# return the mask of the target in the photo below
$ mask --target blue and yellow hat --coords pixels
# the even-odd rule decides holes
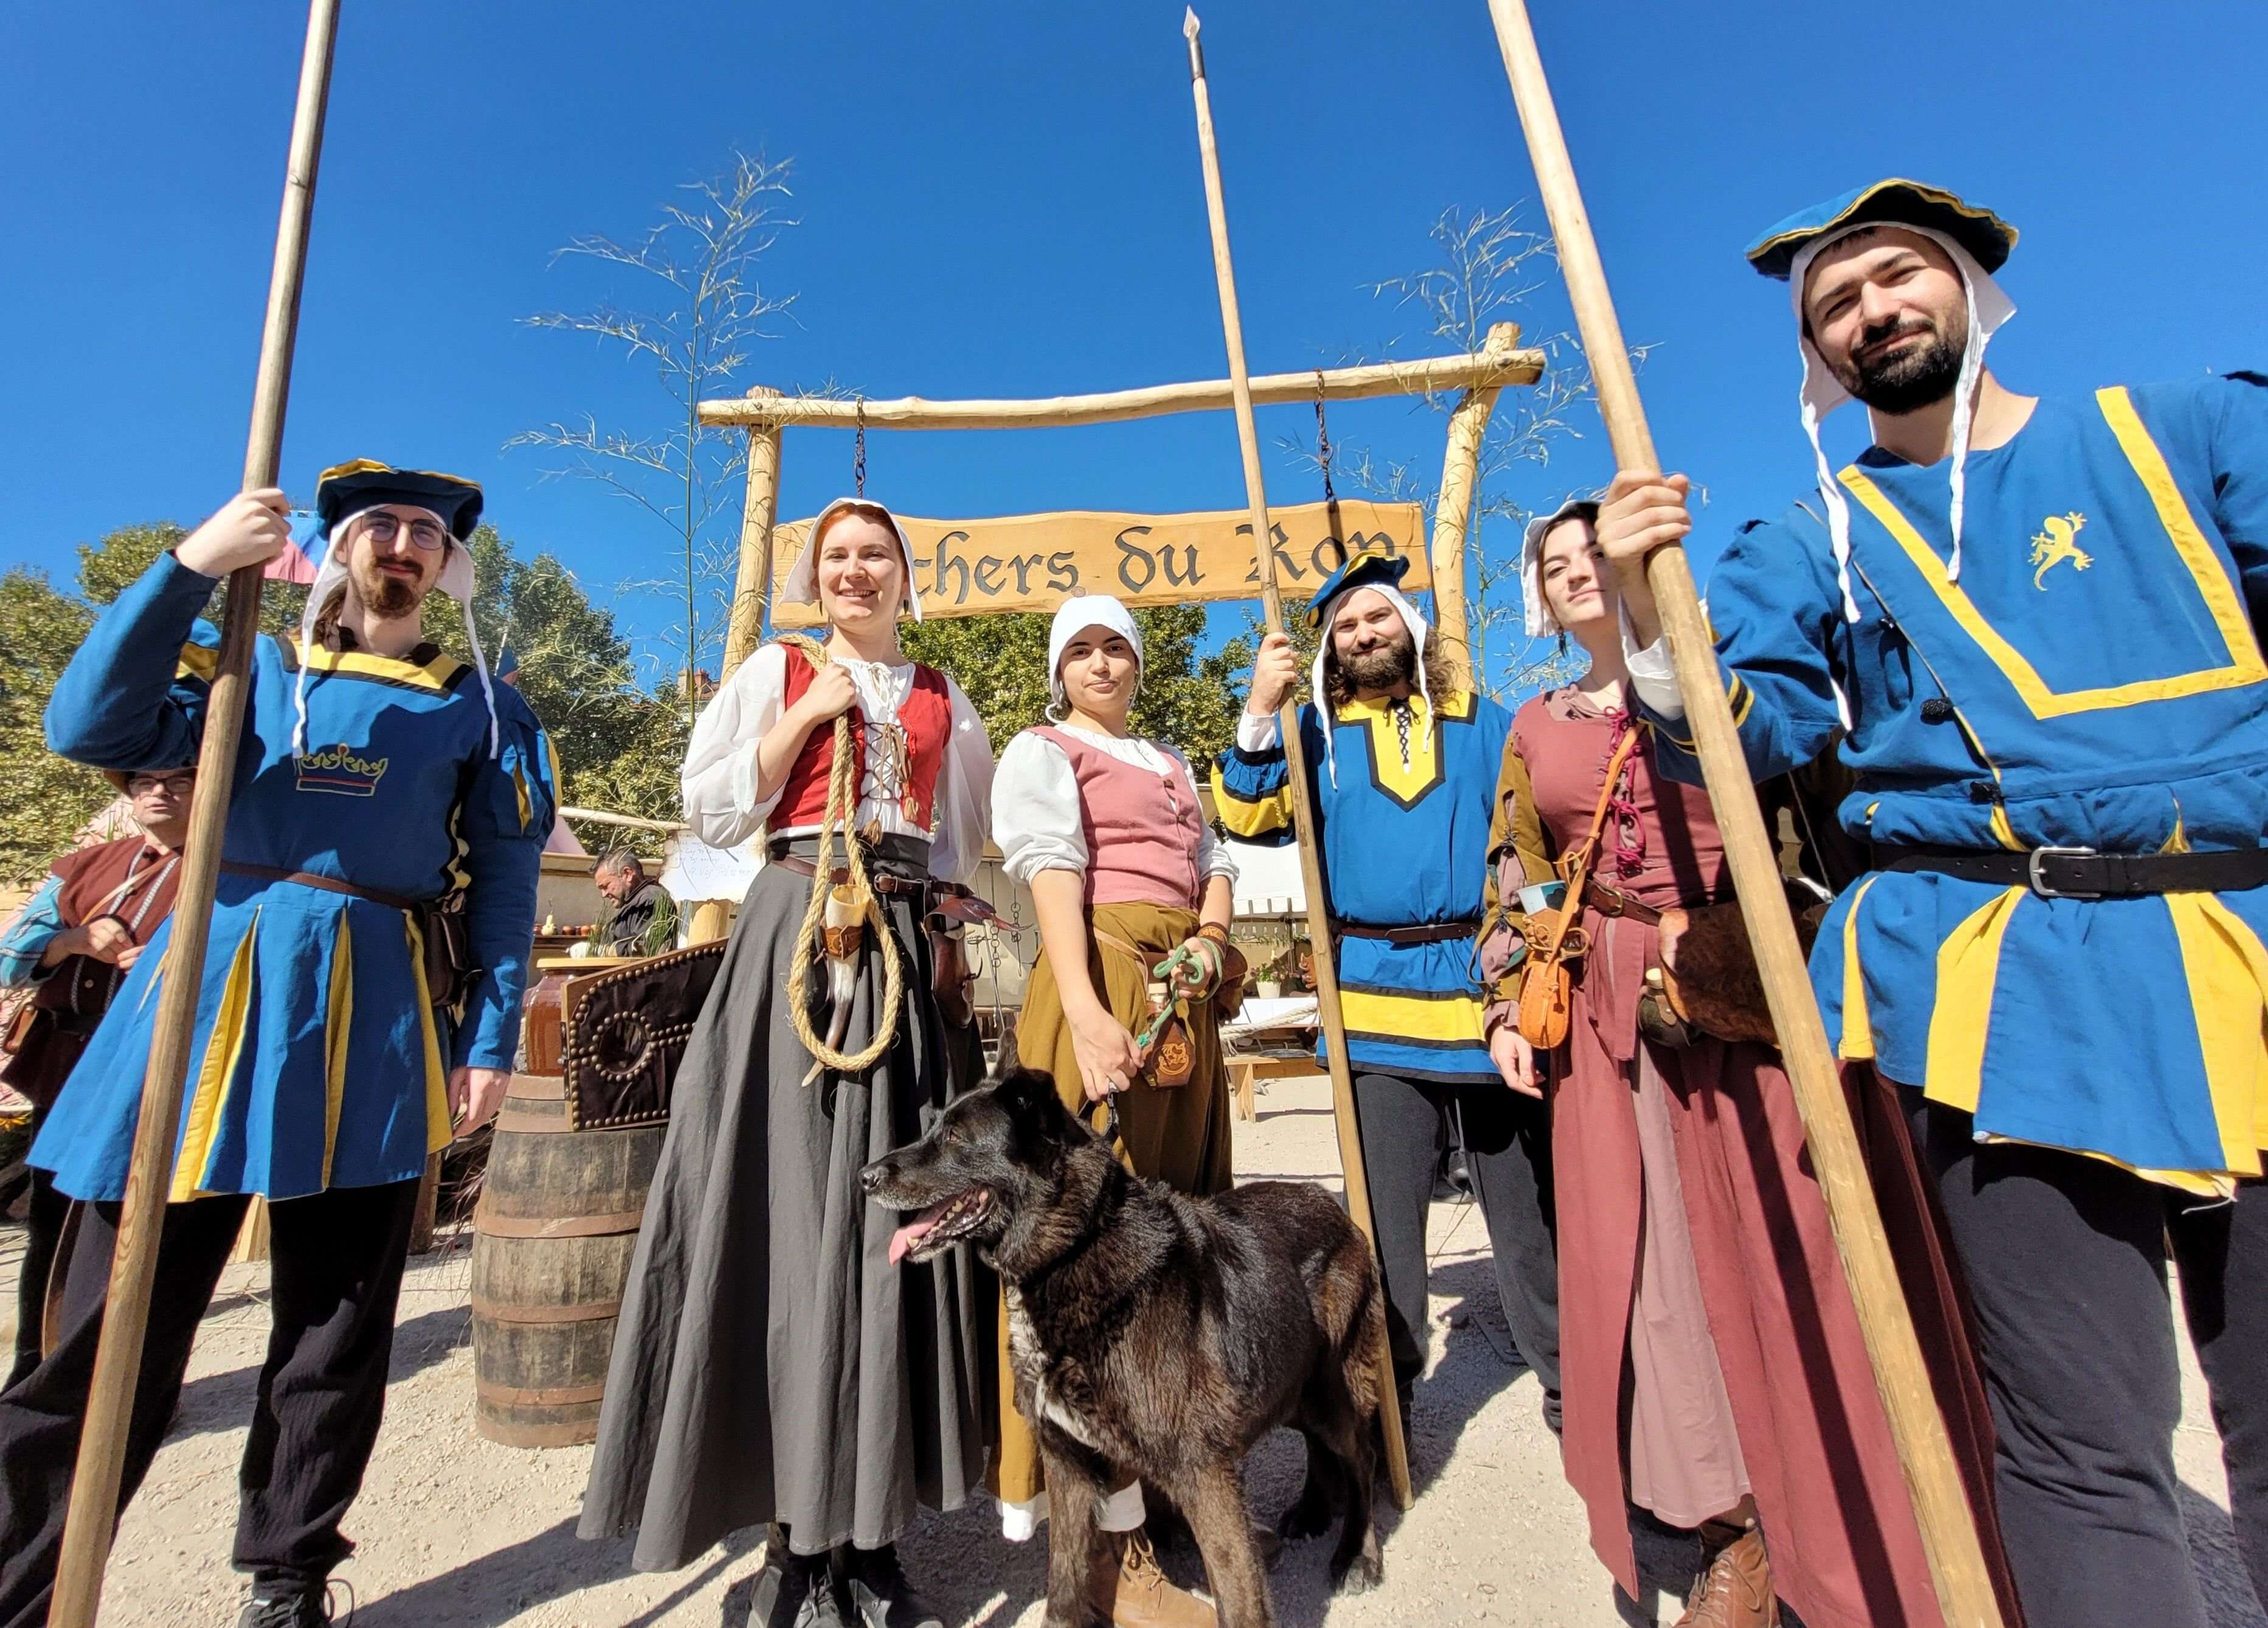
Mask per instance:
[[[457,541],[466,541],[477,524],[484,504],[482,489],[476,483],[455,475],[429,471],[398,469],[375,460],[359,459],[326,469],[318,478],[316,511],[327,534],[345,517],[376,505],[398,505],[426,508],[439,515]]]
[[[2018,238],[2017,230],[1989,210],[1972,205],[1950,192],[1907,179],[1882,180],[1794,213],[1771,228],[1745,250],[1746,259],[1763,276],[1786,281],[1803,247],[1817,239],[1870,223],[1933,228],[1961,244],[1989,274],[2005,263]]]
[[[1321,586],[1310,600],[1304,616],[1304,625],[1311,630],[1321,629],[1331,602],[1339,595],[1357,587],[1380,583],[1397,587],[1411,568],[1410,556],[1367,546],[1347,556]]]

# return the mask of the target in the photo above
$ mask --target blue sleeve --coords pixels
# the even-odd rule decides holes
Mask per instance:
[[[25,988],[45,981],[56,969],[40,964],[51,941],[65,929],[60,905],[61,877],[51,875],[24,905],[0,937],[0,988]]]
[[[168,551],[102,613],[56,682],[44,716],[48,748],[76,762],[110,770],[176,767],[195,760],[210,683],[217,663],[217,633],[197,620],[216,581],[183,566]]]
[[[2257,636],[2268,622],[2268,375],[2242,371],[2213,382],[2212,388],[2219,411],[2213,424],[2211,455],[2215,521],[2236,561]]]
[[[1841,720],[1836,696],[1847,637],[1825,528],[1799,507],[1778,523],[1751,522],[1736,536],[1708,579],[1705,608],[1726,689],[1753,779],[1765,781],[1810,762],[1830,748]],[[1694,785],[1703,781],[1686,718],[1667,718],[1639,707],[1653,731],[1656,766],[1670,777]]]
[[[483,751],[472,771],[458,821],[469,881],[465,905],[471,959],[480,970],[467,998],[453,1042],[452,1065],[510,1070],[514,1062],[535,918],[541,852],[553,826],[557,803],[556,767],[548,739],[524,702],[507,686],[495,691],[501,746],[493,759]]]
[[[1280,732],[1274,745],[1263,751],[1248,752],[1233,745],[1217,758],[1211,770],[1216,814],[1233,837],[1261,846],[1284,846],[1294,840],[1293,804],[1287,759]],[[1304,729],[1312,709],[1302,706],[1299,717]]]

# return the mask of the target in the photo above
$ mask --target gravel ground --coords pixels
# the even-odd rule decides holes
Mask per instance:
[[[467,1236],[445,1241],[444,1249],[413,1262],[402,1300],[386,1427],[348,1530],[361,1550],[341,1571],[364,1628],[652,1628],[658,1624],[741,1628],[761,1534],[740,1534],[679,1573],[632,1573],[628,1540],[585,1544],[573,1535],[591,1449],[513,1450],[473,1433]],[[1672,1621],[1694,1558],[1669,1534],[1642,1535],[1640,1558],[1657,1592],[1640,1603],[1621,1600],[1588,1550],[1580,1506],[1564,1484],[1534,1378],[1517,1364],[1499,1310],[1480,1216],[1466,1204],[1440,1203],[1433,1209],[1433,1366],[1418,1389],[1414,1468],[1419,1497],[1406,1514],[1384,1508],[1385,1585],[1369,1595],[1334,1602],[1325,1591],[1325,1542],[1294,1546],[1272,1579],[1279,1620],[1287,1624],[1491,1622],[1573,1628]],[[171,1628],[232,1622],[243,1586],[227,1565],[234,1516],[233,1475],[265,1339],[264,1268],[232,1267],[201,1335],[178,1421],[119,1535],[106,1594],[105,1624]],[[928,1519],[903,1544],[907,1567],[951,1618],[968,1628],[1029,1628],[1040,1621],[1045,1558],[1039,1545],[1005,1544],[989,1506]],[[2232,1548],[2218,1441],[2185,1346],[2185,1415],[2177,1445],[2192,1543],[2220,1628],[2268,1628]],[[1256,1125],[1238,1125],[1237,1168],[1244,1176],[1302,1176],[1337,1184],[1327,1083],[1320,1079],[1272,1082]],[[1297,1438],[1281,1433],[1254,1456],[1249,1481],[1256,1513],[1270,1519],[1295,1496],[1301,1460]],[[0,1308],[11,1307],[21,1228],[0,1230]],[[1193,1581],[1185,1557],[1168,1563]]]

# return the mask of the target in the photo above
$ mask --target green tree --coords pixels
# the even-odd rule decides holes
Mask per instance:
[[[1251,645],[1238,638],[1212,656],[1200,657],[1197,645],[1205,629],[1204,608],[1192,604],[1137,609],[1132,613],[1145,644],[1145,672],[1130,722],[1138,733],[1169,741],[1199,767],[1231,743],[1242,695],[1239,673],[1250,666]],[[906,628],[902,641],[909,656],[944,670],[961,684],[985,725],[997,754],[1016,733],[1042,722],[1049,696],[1046,658],[1050,617],[1035,614],[990,615],[926,622]]]
[[[96,774],[47,752],[41,718],[56,680],[92,622],[86,606],[54,588],[43,573],[19,566],[0,577],[0,805],[9,811],[0,821],[0,883],[22,885],[40,875],[82,824],[111,798],[110,787]]]

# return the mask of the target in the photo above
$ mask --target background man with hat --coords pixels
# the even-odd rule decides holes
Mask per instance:
[[[2238,1535],[2257,1587],[2268,1578],[2268,1201],[2259,1185],[2268,1115],[2268,685],[2256,627],[2268,593],[2268,383],[2250,373],[2030,399],[2007,392],[1984,365],[1987,343],[2014,307],[1993,281],[2017,234],[1997,217],[1935,188],[1888,180],[1790,217],[1749,248],[1752,264],[1790,284],[1804,370],[1802,418],[1817,450],[1820,417],[1853,397],[1869,408],[1875,444],[1838,473],[1819,453],[1817,496],[1736,536],[1708,585],[1719,663],[1753,772],[1777,775],[1822,754],[1839,724],[1857,784],[1840,820],[1873,850],[1874,870],[1841,896],[1820,931],[1811,970],[1839,1056],[1893,1083],[1972,1293],[1998,1440],[1995,1480],[2008,1552],[2029,1620],[2063,1627],[2138,1623],[2200,1628],[2208,1619],[2186,1552],[2171,1443],[2180,1387],[2164,1281],[2169,1246],[2223,1440]],[[1683,476],[1621,473],[1597,528],[1620,577],[1635,644],[1631,675],[1656,726],[1664,768],[1697,779],[1643,562],[1690,529]]]
[[[173,1413],[194,1335],[253,1196],[270,1200],[273,1329],[243,1466],[234,1563],[254,1577],[244,1624],[306,1628],[324,1622],[325,1580],[352,1547],[338,1530],[376,1442],[415,1196],[429,1154],[493,1113],[510,1076],[533,924],[540,852],[555,807],[549,745],[515,691],[491,689],[478,654],[469,667],[423,640],[419,608],[437,586],[469,609],[480,489],[460,479],[359,460],[324,473],[316,505],[329,542],[298,638],[261,637],[255,645],[237,788],[232,803],[121,1497],[132,1496]],[[0,1624],[25,1628],[44,1620],[104,1308],[119,1211],[150,1050],[167,927],[136,962],[31,1154],[85,1210],[67,1272],[59,1341],[27,1377],[0,1396]],[[275,558],[288,539],[287,500],[274,490],[240,495],[154,565],[102,615],[56,684],[46,718],[50,748],[77,761],[123,772],[194,760],[216,657],[211,630],[196,621],[220,578]]]
[[[123,980],[173,907],[195,777],[192,767],[105,775],[129,800],[137,833],[74,849],[54,860],[51,875],[0,936],[0,987],[34,991],[0,1041],[0,1080],[31,1102],[33,1134],[37,1135]],[[56,1191],[49,1171],[31,1168],[26,1247],[19,1271],[14,1361],[6,1382],[12,1386],[38,1365],[49,1278],[70,1200]]]
[[[1470,949],[1480,925],[1494,788],[1512,719],[1499,705],[1463,688],[1428,637],[1428,623],[1398,588],[1409,560],[1366,549],[1346,560],[1314,595],[1306,621],[1323,635],[1300,718],[1321,831],[1314,833],[1330,910],[1348,1049],[1388,1305],[1388,1333],[1407,1424],[1411,1386],[1427,1357],[1427,1218],[1444,1139],[1460,1139],[1491,1235],[1503,1308],[1521,1356],[1543,1385],[1545,1419],[1557,1428],[1557,1298],[1548,1128],[1541,1097],[1508,1092],[1489,1052]],[[1264,639],[1235,745],[1214,767],[1216,808],[1230,832],[1246,840],[1281,844],[1293,840],[1290,776],[1276,717],[1299,677],[1288,637]]]

